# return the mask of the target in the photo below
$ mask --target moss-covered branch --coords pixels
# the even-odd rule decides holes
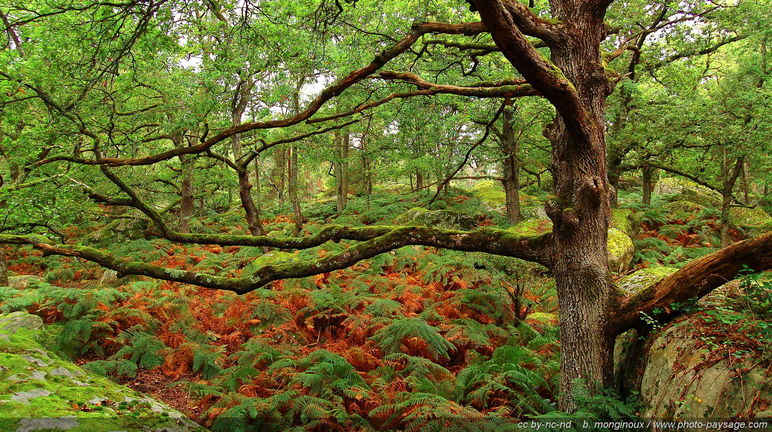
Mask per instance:
[[[220,242],[220,244],[255,246],[254,242],[264,240],[261,245],[277,247],[311,247],[314,242],[322,245],[323,241],[346,239],[364,240],[339,253],[317,259],[284,264],[266,265],[243,277],[231,278],[175,269],[171,269],[116,257],[105,251],[85,246],[61,245],[52,244],[46,237],[38,235],[0,235],[0,244],[29,244],[47,254],[77,257],[116,271],[120,277],[128,275],[140,275],[162,280],[181,282],[211,288],[244,293],[254,290],[276,280],[305,277],[345,268],[358,262],[398,248],[410,245],[420,245],[464,251],[476,251],[519,258],[549,265],[547,247],[551,233],[534,236],[522,235],[499,229],[480,229],[473,231],[459,231],[425,227],[374,227],[360,228],[330,227],[318,235],[307,239],[294,238],[276,239],[267,237],[231,236],[231,242]],[[245,244],[249,239],[254,244]]]
[[[747,266],[756,271],[761,271],[772,268],[772,232],[761,236],[736,243],[700,258],[693,260],[676,272],[650,287],[631,296],[622,294],[619,300],[619,305],[613,319],[615,329],[620,333],[639,324],[642,313],[651,314],[655,308],[663,309],[674,303],[702,297],[714,289],[733,279],[743,267]]]

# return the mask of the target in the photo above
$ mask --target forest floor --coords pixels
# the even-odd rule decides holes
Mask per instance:
[[[112,281],[100,268],[71,258],[43,257],[31,248],[5,249],[11,273],[41,276],[32,289],[6,289],[0,292],[0,311],[27,310],[64,329],[56,341],[56,349],[88,368],[155,397],[214,430],[239,430],[259,423],[266,430],[280,430],[302,424],[309,430],[330,430],[344,426],[348,430],[420,428],[451,416],[475,419],[487,416],[521,419],[554,411],[559,378],[559,351],[554,282],[543,267],[513,259],[409,246],[339,271],[303,279],[273,282],[269,287],[243,295],[180,284],[133,277]],[[260,260],[290,261],[345,249],[345,242],[298,253],[273,251],[263,256],[258,248],[174,245],[158,239],[125,239],[113,232],[98,241],[113,243],[115,254],[142,259],[164,267],[239,276]],[[714,211],[682,213],[634,208],[640,223],[633,270],[653,265],[677,265],[715,249],[719,224]],[[353,200],[344,216],[333,215],[329,201],[307,208],[307,231],[314,232],[326,222],[357,224],[389,223],[416,202],[396,195],[382,195],[367,203],[362,197]],[[445,200],[446,207],[475,215],[479,226],[505,225],[500,216],[461,192]],[[730,322],[714,332],[733,332],[737,346],[750,355],[764,350],[760,343],[743,336]],[[278,208],[263,225],[272,232],[290,232],[293,223]],[[201,229],[215,230],[227,225],[229,233],[243,231],[243,224],[232,214],[232,221],[221,217],[216,225],[202,221]],[[66,233],[74,238],[93,228],[81,227]]]

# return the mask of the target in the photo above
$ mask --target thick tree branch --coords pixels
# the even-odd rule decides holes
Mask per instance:
[[[548,100],[556,108],[570,132],[582,141],[589,141],[596,132],[589,129],[593,123],[590,118],[590,111],[585,108],[575,87],[558,67],[538,52],[536,48],[526,38],[518,20],[522,18],[515,13],[511,4],[518,2],[507,0],[470,0],[475,6],[492,37],[505,56],[527,81]],[[562,29],[558,25],[553,32],[554,43],[558,42],[563,35]]]
[[[671,304],[701,297],[734,278],[745,265],[758,272],[772,268],[772,232],[758,237],[733,244],[727,247],[698,259],[693,260],[676,272],[648,288],[635,294],[623,293],[619,300],[619,306],[614,314],[612,329],[620,333],[641,324],[640,318],[643,313],[651,315],[655,308],[663,309]],[[662,319],[668,319],[671,314],[662,315]]]
[[[284,279],[305,277],[346,268],[358,262],[398,248],[410,245],[420,245],[464,251],[476,251],[519,258],[548,265],[547,246],[552,233],[535,236],[517,235],[505,230],[485,228],[472,231],[460,231],[423,227],[377,227],[361,229],[360,233],[377,232],[381,234],[356,244],[342,252],[314,260],[266,265],[243,277],[231,278],[175,269],[171,269],[139,262],[134,262],[115,257],[105,251],[83,246],[53,245],[45,237],[38,235],[16,235],[0,234],[0,244],[29,244],[49,255],[71,256],[87,260],[116,271],[120,277],[131,275],[147,276],[156,279],[186,283],[211,288],[244,293],[260,288],[273,281]],[[296,239],[298,244],[304,239]]]

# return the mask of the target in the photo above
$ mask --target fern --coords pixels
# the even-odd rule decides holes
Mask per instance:
[[[506,345],[496,349],[490,359],[473,365],[459,372],[456,382],[456,397],[462,402],[468,402],[480,408],[488,408],[491,395],[498,395],[499,398],[504,397],[514,405],[514,416],[519,417],[525,414],[540,414],[549,408],[549,402],[541,396],[540,390],[548,392],[552,390],[551,385],[544,377],[546,371],[537,367],[543,362],[533,352],[519,345]]]
[[[210,379],[220,374],[222,370],[221,364],[222,358],[222,354],[225,350],[225,346],[195,345],[193,349],[193,357],[192,370],[195,372],[200,372],[203,378]]]
[[[144,369],[152,369],[161,365],[164,361],[164,357],[158,353],[168,348],[164,343],[155,336],[135,328],[132,328],[121,334],[118,339],[120,342],[127,343],[111,358],[118,359],[128,357],[129,361]]]
[[[449,352],[455,350],[454,346],[439,334],[439,329],[430,325],[424,320],[417,318],[401,318],[394,321],[389,325],[380,330],[373,335],[373,339],[388,353],[393,353],[400,352],[403,341],[407,338],[419,338],[426,342],[429,351],[435,358],[442,358],[449,360]]]

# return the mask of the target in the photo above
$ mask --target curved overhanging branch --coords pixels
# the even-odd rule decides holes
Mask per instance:
[[[422,36],[426,34],[435,34],[476,35],[486,31],[485,26],[479,22],[457,24],[435,23],[417,23],[412,26],[410,31],[400,40],[389,48],[376,55],[370,63],[349,73],[344,77],[322,91],[316,98],[311,101],[305,109],[292,116],[280,119],[273,120],[243,123],[226,129],[207,139],[195,145],[175,148],[167,151],[148,156],[135,158],[110,158],[86,159],[65,155],[57,155],[39,162],[28,168],[57,161],[68,161],[82,164],[114,166],[139,165],[147,165],[166,160],[186,154],[202,153],[216,144],[235,135],[254,130],[280,128],[296,125],[310,118],[320,110],[325,103],[341,94],[351,86],[374,73],[390,61],[411,48],[414,43]]]
[[[116,271],[119,277],[137,275],[163,280],[186,283],[204,287],[232,291],[241,294],[260,288],[273,281],[311,276],[349,267],[358,262],[401,247],[412,245],[428,246],[463,251],[475,251],[513,257],[549,265],[548,249],[551,233],[534,236],[519,235],[505,230],[485,228],[472,231],[461,231],[424,227],[396,227],[343,228],[337,232],[327,231],[325,238],[338,240],[346,238],[346,233],[358,232],[362,238],[373,235],[370,239],[356,244],[339,253],[312,260],[266,265],[259,268],[249,275],[236,278],[218,276],[184,270],[174,269],[118,258],[102,250],[84,246],[51,244],[47,238],[39,235],[18,235],[0,234],[0,244],[27,244],[43,251],[45,255],[60,255],[80,258]],[[304,239],[284,239],[284,244],[313,248],[312,241],[303,245]],[[317,236],[316,241],[322,239]]]
[[[772,268],[772,231],[758,237],[739,242],[700,258],[693,260],[674,273],[648,288],[632,296],[622,293],[619,299],[619,306],[613,314],[613,328],[620,333],[641,324],[640,318],[642,313],[651,315],[655,308],[663,309],[671,304],[701,297],[734,278],[743,267],[747,266],[756,271],[762,271]],[[661,317],[665,319],[670,318],[667,314]]]
[[[495,42],[507,59],[529,83],[555,107],[571,133],[582,140],[588,140],[598,132],[592,129],[593,123],[590,119],[590,114],[584,105],[577,90],[559,67],[543,56],[525,36],[531,30],[532,20],[529,16],[530,10],[522,4],[512,0],[468,0],[479,13]],[[544,21],[537,21],[538,27],[549,32],[545,35],[532,34],[553,45],[565,43],[566,33],[562,26]]]

